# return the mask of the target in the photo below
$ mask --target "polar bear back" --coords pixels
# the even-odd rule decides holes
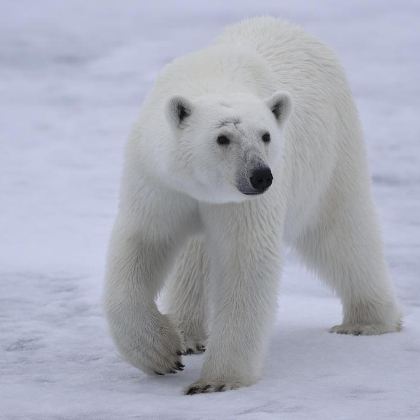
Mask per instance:
[[[228,27],[216,41],[220,43],[229,45],[231,49],[236,46],[242,48],[253,50],[264,59],[276,76],[277,82],[281,84],[291,92],[299,92],[305,83],[318,78],[329,80],[328,87],[335,81],[343,82],[345,79],[339,63],[331,49],[305,32],[299,27],[278,19],[270,17],[260,17],[246,20]]]

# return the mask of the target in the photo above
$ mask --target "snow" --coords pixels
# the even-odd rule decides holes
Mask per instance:
[[[420,3],[415,1],[255,1],[169,2],[109,1],[2,0],[0,19],[0,223],[0,417],[7,419],[120,419],[124,418],[157,419],[326,419],[399,419],[420,418],[420,178],[420,53]],[[263,379],[254,387],[223,393],[183,397],[181,390],[199,377],[202,356],[187,356],[185,372],[151,379],[119,359],[107,332],[100,303],[106,248],[116,208],[124,144],[144,96],[160,68],[172,58],[208,44],[224,25],[242,18],[262,14],[275,15],[302,25],[336,50],[346,70],[357,102],[366,136],[377,204],[382,223],[387,257],[405,315],[403,332],[373,337],[351,337],[328,334],[327,329],[340,321],[341,310],[338,300],[324,286],[299,267],[293,255],[288,255],[279,298],[279,311]]]

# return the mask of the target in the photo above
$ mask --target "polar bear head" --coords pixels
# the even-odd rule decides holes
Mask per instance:
[[[199,200],[216,203],[239,202],[251,197],[255,197],[265,192],[274,181],[271,168],[275,165],[281,155],[283,126],[290,113],[291,103],[289,95],[284,92],[278,92],[265,100],[251,95],[238,94],[226,96],[206,95],[192,101],[185,97],[179,96],[172,97],[167,104],[167,113],[173,138],[173,148],[171,152],[171,172],[174,176],[178,189]]]

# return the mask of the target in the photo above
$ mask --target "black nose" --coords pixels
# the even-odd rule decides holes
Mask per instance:
[[[270,168],[266,167],[262,168],[259,168],[254,170],[250,178],[250,182],[253,187],[259,192],[262,192],[266,190],[272,183],[273,177]]]

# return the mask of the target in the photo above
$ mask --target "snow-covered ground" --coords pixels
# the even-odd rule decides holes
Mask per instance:
[[[171,1],[0,0],[0,417],[6,419],[148,419],[373,419],[420,418],[420,2],[416,1],[224,1]],[[123,147],[142,100],[159,69],[173,57],[208,44],[224,25],[250,15],[272,14],[300,24],[336,49],[347,71],[365,130],[376,199],[383,227],[387,256],[405,314],[405,328],[401,333],[374,337],[353,337],[328,334],[328,327],[340,321],[340,305],[330,292],[297,265],[292,255],[288,258],[282,283],[278,317],[263,380],[253,387],[232,392],[188,397],[181,394],[182,388],[198,378],[202,356],[187,356],[185,372],[151,379],[121,360],[107,334],[100,303],[106,246],[116,209]]]

